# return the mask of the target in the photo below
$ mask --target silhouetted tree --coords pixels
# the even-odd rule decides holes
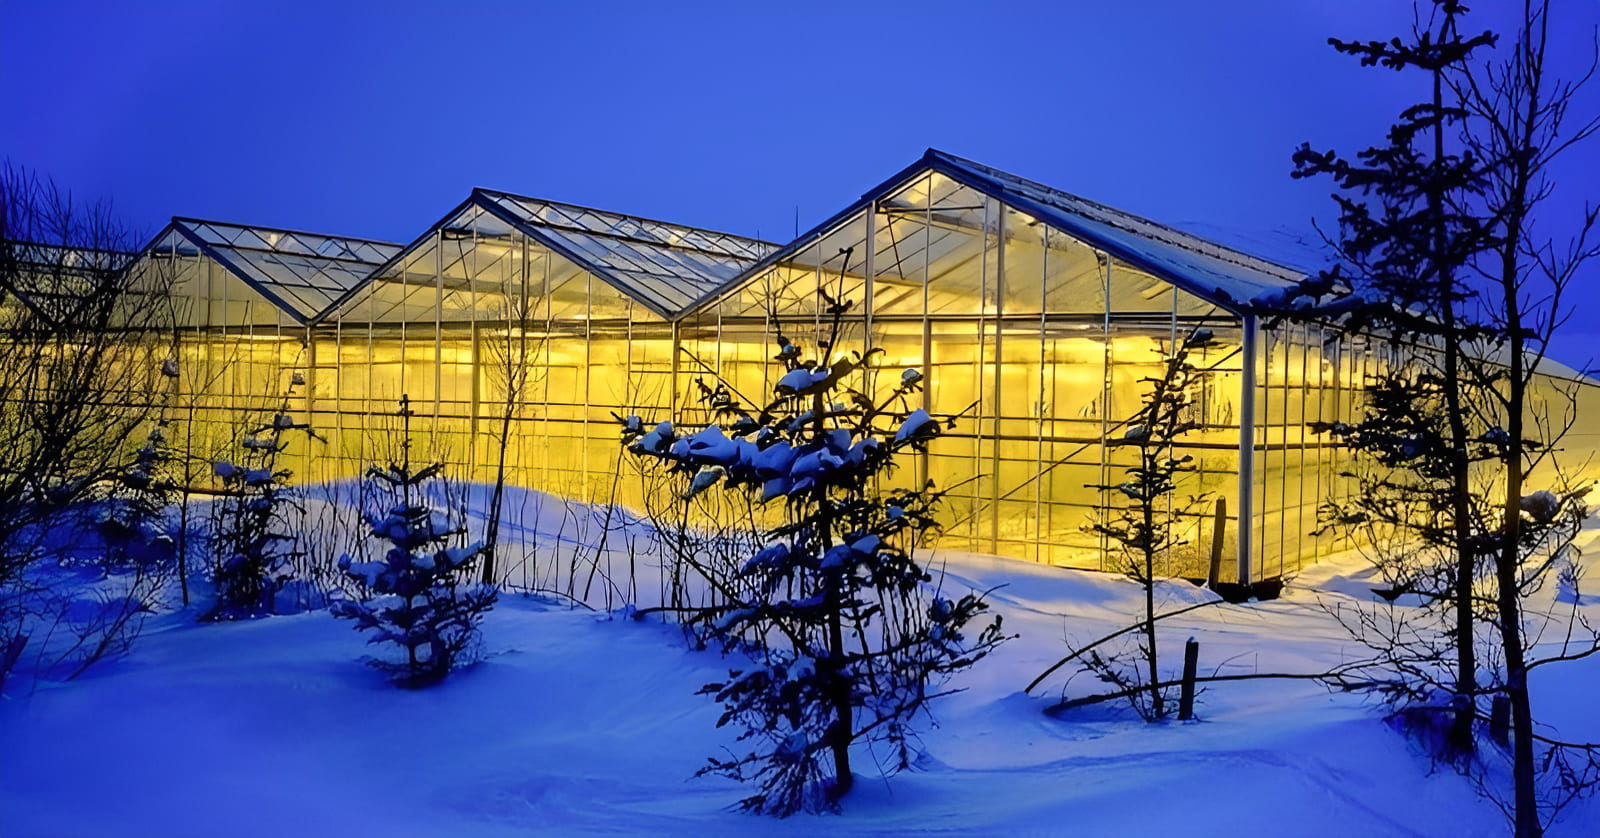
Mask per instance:
[[[1460,209],[1482,182],[1481,163],[1471,154],[1454,150],[1448,135],[1465,115],[1449,98],[1448,75],[1463,69],[1474,51],[1494,43],[1492,34],[1464,35],[1458,27],[1465,8],[1453,0],[1435,3],[1433,17],[1406,38],[1363,42],[1329,39],[1338,51],[1360,58],[1361,64],[1420,74],[1429,82],[1430,98],[1405,109],[1389,130],[1386,143],[1359,152],[1353,160],[1303,145],[1294,155],[1294,177],[1331,176],[1341,191],[1333,195],[1340,208],[1338,243],[1343,262],[1300,289],[1312,297],[1351,280],[1355,293],[1345,298],[1342,324],[1348,334],[1383,334],[1395,360],[1369,383],[1373,407],[1363,422],[1316,427],[1380,463],[1380,470],[1364,472],[1351,500],[1328,511],[1335,521],[1366,527],[1377,520],[1424,544],[1435,558],[1419,562],[1407,551],[1379,559],[1395,586],[1423,595],[1453,623],[1455,664],[1451,688],[1458,698],[1452,744],[1463,751],[1472,749],[1470,701],[1476,690],[1477,663],[1473,639],[1473,587],[1483,542],[1471,509],[1474,428],[1460,369],[1463,350],[1482,330],[1463,316],[1465,267],[1485,242],[1481,219]],[[1420,505],[1395,505],[1394,494],[1420,501]]]
[[[70,610],[76,597],[59,590],[61,584],[77,584],[62,569],[86,549],[121,550],[108,542],[88,543],[84,538],[121,513],[106,514],[113,494],[135,492],[147,454],[146,438],[160,399],[158,335],[166,316],[165,296],[171,278],[160,271],[136,273],[126,270],[139,243],[106,203],[81,203],[32,171],[7,163],[0,165],[0,658],[16,662],[30,641],[37,660],[57,659],[62,651],[42,638],[71,635],[73,648],[90,651],[88,662],[117,647],[137,625],[135,616],[154,593],[160,572],[146,564],[119,570],[106,583],[121,580],[119,618],[79,623]]]
[[[1559,153],[1597,130],[1594,116],[1567,123],[1578,82],[1558,82],[1546,70],[1548,3],[1524,2],[1514,44],[1499,62],[1481,56],[1498,41],[1494,34],[1461,35],[1462,3],[1442,0],[1410,39],[1333,44],[1366,64],[1423,72],[1430,83],[1431,98],[1403,112],[1384,145],[1364,151],[1355,162],[1303,148],[1296,154],[1296,177],[1331,174],[1340,186],[1342,272],[1331,271],[1267,306],[1339,317],[1347,333],[1380,334],[1390,351],[1387,365],[1367,384],[1367,407],[1358,421],[1320,427],[1360,453],[1354,497],[1326,507],[1332,524],[1364,532],[1396,594],[1418,594],[1427,607],[1448,614],[1454,671],[1439,660],[1434,635],[1409,629],[1403,616],[1362,613],[1354,622],[1394,677],[1374,679],[1395,698],[1426,705],[1430,687],[1447,686],[1452,692],[1451,757],[1499,801],[1476,750],[1472,721],[1483,716],[1482,698],[1500,693],[1510,702],[1513,798],[1503,804],[1519,836],[1535,836],[1559,806],[1594,783],[1593,747],[1553,741],[1534,730],[1527,675],[1534,666],[1594,653],[1600,640],[1575,613],[1564,615],[1569,630],[1556,652],[1531,656],[1540,629],[1561,615],[1530,612],[1530,597],[1559,572],[1586,512],[1585,489],[1559,455],[1560,442],[1572,425],[1576,390],[1541,372],[1552,334],[1568,314],[1564,297],[1595,250],[1589,242],[1596,211],[1587,209],[1571,242],[1559,247],[1532,231],[1537,207],[1551,193],[1550,166]],[[1349,276],[1353,291],[1328,304],[1317,299]],[[1549,785],[1540,792],[1541,765]]]

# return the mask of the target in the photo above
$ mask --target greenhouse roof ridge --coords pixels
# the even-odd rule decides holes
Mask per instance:
[[[474,192],[528,202],[551,205],[562,209],[624,219],[646,225],[654,225],[702,234],[749,244],[756,247],[777,250],[783,244],[753,237],[730,233],[710,228],[682,224],[630,213],[622,213],[579,204],[484,187],[474,187]]]
[[[780,246],[757,239],[570,204],[480,188],[472,193],[488,210],[574,263],[598,276],[665,319],[674,320],[699,306],[709,294],[747,271]]]
[[[321,323],[467,209],[476,206],[608,284],[662,318],[676,321],[696,312],[798,252],[849,219],[920,177],[935,172],[1057,229],[1087,245],[1235,313],[1246,314],[1260,294],[1292,287],[1305,273],[1166,225],[930,147],[919,159],[813,229],[783,247],[760,239],[481,187],[408,245],[256,225],[242,225],[177,216],[149,247],[176,232],[303,325]]]
[[[436,234],[447,229],[465,212],[475,207],[510,226],[570,263],[595,276],[664,319],[675,320],[701,301],[708,291],[735,277],[780,246],[754,238],[477,186],[468,197],[372,271],[368,280],[347,291],[310,322],[326,321]]]
[[[1265,292],[1292,286],[1305,277],[1305,273],[1165,225],[930,147],[921,158],[865,193],[860,198],[731,281],[720,286],[694,307],[696,311],[797,253],[867,207],[903,188],[908,183],[932,170],[1040,220],[1090,245],[1228,310],[1241,314],[1249,312],[1252,299]]]
[[[177,216],[142,251],[149,254],[167,236],[176,233],[302,325],[310,323],[351,290],[362,285],[376,268],[400,250],[400,244],[371,239],[333,235],[257,225],[247,225]]]
[[[243,228],[259,232],[273,233],[301,238],[328,239],[344,242],[369,244],[381,246],[399,247],[398,243],[382,239],[326,233],[272,225],[250,224],[228,221],[212,218],[208,219],[189,216],[173,216],[170,221],[192,224],[205,224],[229,227]]]
[[[1103,216],[1108,223],[1188,249],[1213,254],[1224,261],[1233,262],[1252,270],[1281,276],[1292,281],[1304,277],[1299,270],[1211,240],[1175,227],[1155,221],[946,152],[930,148],[923,159],[937,159],[981,174],[1023,192],[1037,193],[1047,202],[1069,204],[1076,211]]]

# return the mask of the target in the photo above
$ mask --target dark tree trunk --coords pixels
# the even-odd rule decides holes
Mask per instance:
[[[1456,558],[1454,594],[1454,626],[1457,661],[1456,689],[1457,707],[1450,734],[1451,745],[1461,753],[1474,751],[1473,725],[1476,689],[1475,622],[1473,610],[1473,589],[1477,563],[1471,537],[1471,491],[1465,416],[1461,399],[1460,345],[1455,300],[1454,276],[1449,266],[1448,235],[1442,216],[1444,209],[1443,187],[1435,180],[1428,197],[1430,209],[1437,221],[1433,255],[1439,268],[1438,290],[1444,333],[1445,399],[1450,431],[1452,500],[1451,510]],[[1433,105],[1436,112],[1443,110],[1443,68],[1433,70]],[[1433,128],[1433,158],[1436,162],[1445,158],[1443,121]]]

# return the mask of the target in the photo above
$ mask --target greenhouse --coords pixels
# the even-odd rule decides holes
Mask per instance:
[[[312,480],[355,475],[379,452],[403,394],[428,435],[430,452],[479,482],[496,479],[572,499],[639,508],[647,491],[618,445],[617,417],[635,413],[692,427],[712,418],[698,396],[700,384],[721,381],[745,404],[763,404],[782,369],[771,362],[778,334],[806,345],[829,336],[819,292],[853,302],[843,335],[854,349],[881,349],[878,367],[922,371],[924,408],[955,423],[895,479],[949,488],[942,548],[1000,554],[1063,566],[1102,568],[1107,546],[1084,526],[1111,500],[1099,486],[1114,482],[1128,455],[1101,442],[1120,433],[1139,406],[1146,379],[1191,330],[1204,327],[1215,335],[1198,361],[1207,367],[1186,449],[1199,467],[1184,494],[1205,493],[1165,571],[1200,578],[1219,554],[1224,578],[1246,584],[1270,580],[1343,546],[1317,529],[1317,505],[1344,490],[1340,452],[1307,430],[1307,422],[1356,416],[1364,372],[1385,361],[1381,344],[1336,340],[1315,322],[1258,323],[1251,301],[1296,284],[1305,273],[933,149],[833,217],[786,245],[479,188],[409,245],[176,218],[143,253],[138,264],[170,280],[180,357],[177,399],[217,445],[249,414],[289,407],[324,437],[295,452],[298,470]],[[1590,401],[1600,389],[1571,372]]]

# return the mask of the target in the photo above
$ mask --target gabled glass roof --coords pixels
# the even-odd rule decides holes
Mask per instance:
[[[69,313],[97,284],[92,278],[97,273],[121,271],[132,259],[131,253],[30,242],[8,241],[0,245],[0,259],[11,261],[16,269],[0,282],[0,307],[6,302],[3,297],[9,294],[26,307],[51,320],[58,321]]]
[[[750,238],[488,190],[478,189],[473,193],[489,207],[545,244],[670,320],[702,304],[720,287],[741,276],[779,246]]]
[[[859,200],[707,296],[707,303],[758,278],[771,267],[788,261],[866,209],[894,195],[916,180],[933,171],[1014,208],[1089,246],[1105,252],[1212,303],[1239,314],[1245,312],[1257,296],[1295,285],[1305,273],[1212,242],[1197,236],[944,152],[930,148],[920,160],[865,194]]]
[[[1305,277],[1305,273],[1227,247],[1159,223],[932,148],[922,158],[932,167],[1101,249],[1152,272],[1210,301],[1237,311],[1265,292],[1292,286]]]
[[[400,251],[400,245],[374,240],[331,236],[265,227],[235,225],[188,218],[174,218],[171,227],[199,248],[206,255],[229,270],[300,323],[308,323]]]

